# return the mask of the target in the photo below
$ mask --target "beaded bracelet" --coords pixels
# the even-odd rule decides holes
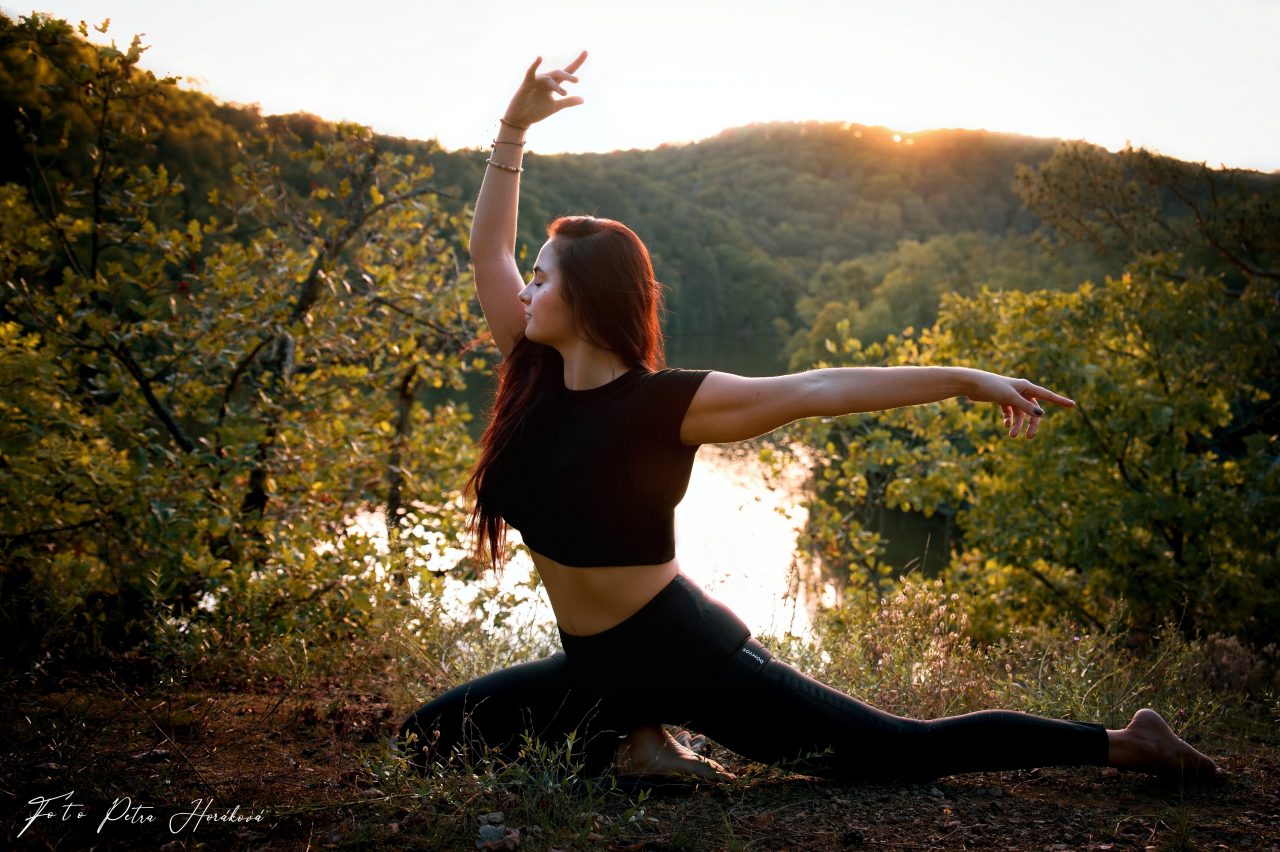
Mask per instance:
[[[516,167],[497,162],[491,158],[486,160],[487,165],[493,166],[502,170],[514,173],[521,173],[524,169],[521,167]]]

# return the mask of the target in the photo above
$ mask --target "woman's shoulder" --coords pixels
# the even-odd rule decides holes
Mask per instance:
[[[714,371],[707,369],[694,369],[675,367],[665,367],[650,371],[641,370],[641,378],[653,382],[659,383],[689,381],[700,381]]]
[[[636,383],[647,393],[685,395],[692,395],[711,372],[711,370],[666,367],[653,371],[642,371]]]
[[[679,444],[680,426],[694,396],[711,370],[675,368],[665,368],[642,374],[637,382],[638,388],[637,396],[645,413],[643,418],[647,421],[657,421],[650,424],[655,428],[655,434]]]

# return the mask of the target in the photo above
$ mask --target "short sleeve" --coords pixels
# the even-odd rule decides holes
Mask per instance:
[[[690,370],[674,368],[667,368],[646,376],[647,384],[644,400],[647,418],[654,429],[654,437],[663,443],[680,444],[680,431],[687,411],[695,394],[710,370]]]

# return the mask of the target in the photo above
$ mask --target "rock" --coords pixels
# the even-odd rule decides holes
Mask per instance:
[[[486,824],[481,826],[479,830],[479,836],[475,845],[478,850],[494,850],[498,852],[503,852],[520,848],[520,836],[518,830],[499,825]]]

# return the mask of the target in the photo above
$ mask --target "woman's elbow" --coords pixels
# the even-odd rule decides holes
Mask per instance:
[[[832,416],[842,413],[839,409],[837,389],[827,370],[809,370],[788,377],[791,391],[787,408],[788,422],[815,416]]]

